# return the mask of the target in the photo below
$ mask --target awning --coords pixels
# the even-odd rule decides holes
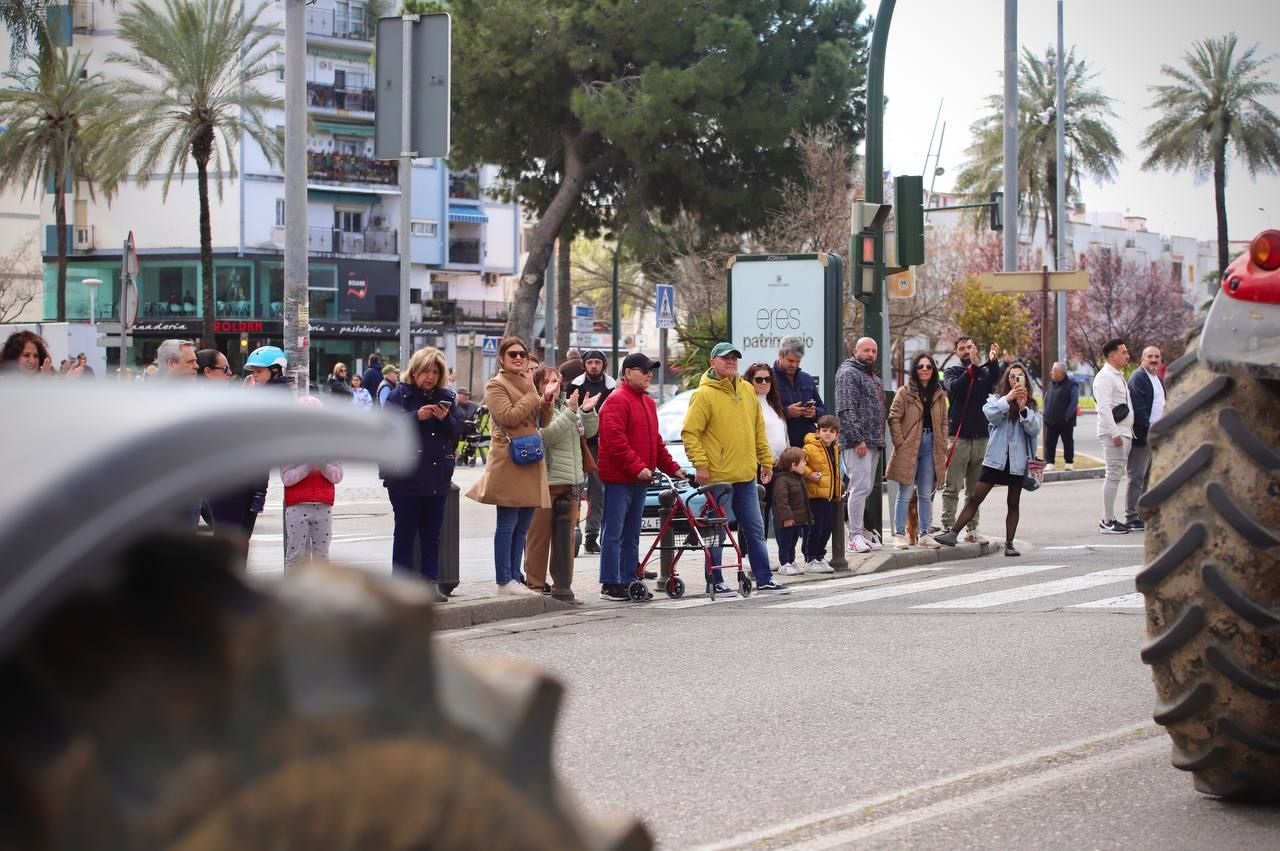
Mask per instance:
[[[448,217],[450,222],[475,223],[486,223],[490,220],[479,208],[459,205],[454,205],[450,204],[448,210]]]
[[[345,124],[321,121],[315,121],[314,125],[317,130],[342,135],[352,136],[373,137],[375,134],[375,127],[368,125],[359,125]]]
[[[370,206],[380,202],[381,196],[376,194],[368,193],[329,191],[308,188],[308,201],[322,203],[333,203],[349,205],[366,204]]]

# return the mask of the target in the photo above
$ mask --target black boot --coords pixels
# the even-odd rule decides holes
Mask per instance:
[[[585,552],[589,554],[598,554],[601,552],[598,541],[598,533],[586,532],[583,548]]]

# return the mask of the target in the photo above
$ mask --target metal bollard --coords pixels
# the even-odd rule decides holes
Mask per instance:
[[[832,557],[828,562],[835,571],[846,571],[850,570],[846,555],[847,549],[845,515],[847,503],[843,498],[834,504],[831,540]]]
[[[659,544],[660,570],[660,588],[664,588],[671,573],[671,567],[674,556],[674,534],[671,524],[666,529],[661,536]],[[676,495],[674,490],[669,488],[659,493],[660,516],[665,520],[676,503]]]
[[[552,595],[554,599],[570,601],[574,599],[574,594],[571,588],[571,570],[573,546],[572,537],[573,533],[569,523],[570,505],[569,497],[559,495],[553,502],[553,516],[550,552],[551,572],[553,580],[553,591]]]

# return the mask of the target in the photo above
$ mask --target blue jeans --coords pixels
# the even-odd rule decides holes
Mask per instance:
[[[439,581],[441,535],[448,499],[448,495],[428,496],[407,494],[393,490],[389,491],[394,517],[392,556],[393,573],[415,574],[415,545],[419,546],[420,578],[434,582]]]
[[[736,517],[738,526],[737,537],[740,548],[744,549],[757,583],[762,584],[769,582],[772,578],[769,555],[765,543],[764,526],[760,511],[757,483],[753,481],[732,483],[732,492],[728,505],[721,504],[731,519]],[[721,565],[722,548],[718,546],[711,549],[712,565]],[[723,581],[722,571],[716,568],[713,572],[713,581],[718,583]]]
[[[639,482],[634,484],[622,484],[604,483],[603,518],[600,541],[600,581],[602,585],[616,585],[628,583],[634,578],[639,561],[639,541],[645,500],[648,484]]]
[[[931,520],[931,507],[935,475],[933,456],[933,446],[934,432],[928,430],[922,434],[918,455],[914,485],[899,484],[894,516],[895,535],[904,535],[912,495],[917,496],[920,534],[927,534]]]
[[[535,511],[535,507],[510,507],[498,506],[494,546],[496,581],[500,587],[520,577],[520,566],[523,562],[525,539]]]

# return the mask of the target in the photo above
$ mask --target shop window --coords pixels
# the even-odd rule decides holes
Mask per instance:
[[[201,315],[199,269],[199,263],[195,261],[151,261],[141,263],[139,288],[140,316],[151,318],[187,318]]]
[[[268,319],[283,319],[284,281],[283,264],[275,263],[263,264],[264,276],[263,285],[259,287],[259,295],[256,302],[257,308],[256,317]]]
[[[82,285],[85,279],[96,278],[104,282],[97,289],[93,298],[93,306],[97,321],[118,319],[116,307],[120,293],[119,262],[113,267],[76,264],[69,264],[67,270],[66,306],[67,320],[89,320],[90,302],[89,288]],[[45,320],[56,319],[57,297],[57,265],[47,265],[44,269],[43,306]]]
[[[215,262],[215,316],[222,318],[248,318],[252,316],[253,274],[253,266],[249,263],[237,263]]]
[[[337,266],[313,264],[309,268],[309,303],[310,317],[314,320],[334,320],[338,318],[337,289]]]

